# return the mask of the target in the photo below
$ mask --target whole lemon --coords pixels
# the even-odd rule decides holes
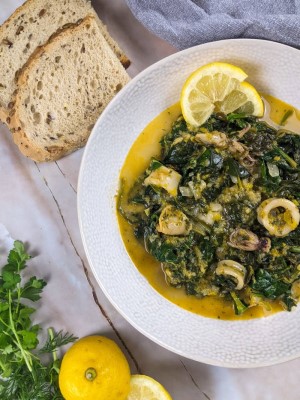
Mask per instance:
[[[103,336],[87,336],[74,343],[65,354],[62,360],[59,376],[59,386],[63,397],[67,400],[126,400],[130,387],[130,371],[128,363],[124,355],[115,342]]]

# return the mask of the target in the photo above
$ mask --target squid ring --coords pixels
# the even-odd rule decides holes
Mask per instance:
[[[159,218],[159,222],[157,228],[156,226],[157,231],[167,235],[175,235],[177,236],[188,235],[191,229],[191,225],[187,216],[183,212],[179,210],[175,207],[171,205],[167,205],[162,211]]]
[[[257,209],[257,218],[260,224],[262,224],[268,231],[272,235],[278,237],[283,237],[287,235],[292,231],[296,229],[299,224],[300,219],[300,215],[298,207],[291,201],[287,199],[283,198],[271,198],[262,202]],[[280,213],[280,208],[284,209],[284,211]]]
[[[218,261],[217,267],[215,271],[217,275],[225,275],[233,277],[237,282],[235,290],[241,290],[245,284],[245,280],[247,271],[245,267],[241,264],[235,261],[231,260],[223,260],[219,262]]]

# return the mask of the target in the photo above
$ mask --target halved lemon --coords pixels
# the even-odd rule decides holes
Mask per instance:
[[[262,116],[264,111],[264,107],[262,99],[254,87],[247,82],[242,82],[247,78],[247,74],[239,67],[227,63],[215,62],[206,65],[198,69],[191,74],[186,81],[182,89],[180,101],[184,119],[191,125],[196,127],[202,125],[210,117],[213,112],[221,112],[228,114],[237,110],[257,116]]]
[[[148,376],[144,375],[132,375],[130,383],[130,391],[127,400],[172,400],[171,396],[161,384],[152,378]]]

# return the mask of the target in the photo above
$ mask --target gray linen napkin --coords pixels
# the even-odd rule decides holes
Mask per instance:
[[[126,0],[131,10],[140,21],[151,31],[180,49],[207,42],[232,38],[255,38],[271,40],[283,43],[300,48],[300,0]]]

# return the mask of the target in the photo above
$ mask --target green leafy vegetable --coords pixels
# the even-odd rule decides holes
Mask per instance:
[[[254,283],[252,285],[253,290],[257,293],[262,295],[266,298],[274,300],[282,295],[282,301],[284,301],[290,310],[295,303],[290,296],[291,284],[285,282],[281,279],[276,278],[271,272],[261,269],[259,269],[256,275]]]
[[[238,315],[241,315],[248,307],[249,306],[245,305],[243,301],[239,299],[239,298],[236,294],[236,293],[232,291],[230,294],[234,302],[235,313]]]
[[[287,162],[292,168],[296,168],[297,167],[297,163],[287,154],[281,149],[279,148],[275,148],[274,151],[276,151],[283,159],[287,161]]]
[[[250,176],[250,175],[247,169],[241,165],[235,160],[232,158],[228,158],[225,163],[229,174],[231,177],[236,178],[238,186],[241,188],[243,187],[242,183],[241,178],[246,178]]]
[[[282,129],[278,131],[263,121],[238,111],[227,116],[221,113],[213,114],[201,127],[193,128],[187,125],[181,115],[174,123],[171,129],[161,140],[161,156],[156,160],[152,160],[146,170],[136,181],[127,194],[119,196],[119,212],[132,224],[136,236],[153,257],[160,262],[167,282],[174,287],[182,287],[188,295],[203,296],[219,296],[231,300],[236,314],[241,314],[254,305],[252,300],[256,297],[262,298],[259,305],[271,306],[269,300],[278,300],[289,311],[295,303],[291,288],[293,284],[300,276],[300,225],[284,237],[277,237],[268,231],[258,218],[257,209],[264,200],[275,198],[288,199],[298,206],[300,201],[300,136]],[[159,167],[161,163],[181,175],[176,196],[172,196],[162,188],[146,187],[143,183],[152,170]],[[160,226],[162,212],[167,205],[176,210],[164,223],[170,228],[183,225],[178,216],[188,220],[188,228],[182,231],[162,230]],[[254,241],[252,249],[232,239],[234,232],[247,230]],[[226,260],[238,264],[229,272],[217,273],[219,262]],[[279,207],[269,215],[274,219],[283,212]],[[18,277],[7,276],[7,285]]]
[[[300,247],[298,246],[292,246],[290,249],[290,250],[292,253],[296,253],[300,254]]]
[[[8,256],[8,262],[2,269],[0,277],[0,393],[1,400],[36,400],[46,400],[63,399],[58,388],[58,375],[60,363],[56,351],[61,346],[74,341],[76,338],[72,335],[60,332],[56,333],[49,327],[48,332],[48,339],[43,347],[39,349],[39,341],[38,337],[41,327],[32,323],[31,316],[35,312],[35,308],[28,306],[28,301],[35,302],[39,300],[46,282],[33,276],[28,279],[22,278],[22,272],[26,267],[26,263],[31,257],[25,250],[23,243],[15,240],[14,245]],[[41,353],[51,355],[49,362],[45,365],[40,358]]]

